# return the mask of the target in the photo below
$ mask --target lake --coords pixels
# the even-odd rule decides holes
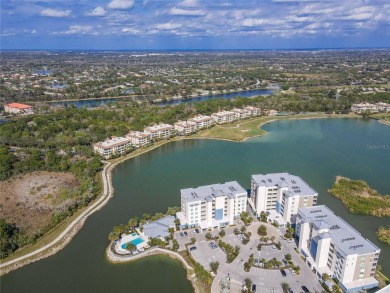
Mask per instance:
[[[246,188],[250,189],[250,178],[252,174],[280,172],[288,172],[300,176],[319,193],[318,204],[326,204],[335,212],[382,249],[379,262],[386,274],[390,276],[390,262],[386,262],[390,257],[390,248],[376,240],[375,231],[378,226],[390,224],[390,219],[354,215],[348,212],[338,199],[331,196],[327,191],[337,175],[364,180],[371,186],[383,194],[390,194],[390,149],[371,147],[379,145],[390,145],[390,127],[373,120],[353,119],[317,119],[313,120],[278,121],[266,124],[263,128],[270,133],[262,137],[254,138],[242,143],[212,140],[189,140],[173,142],[118,165],[112,173],[115,195],[104,208],[89,217],[84,226],[67,247],[55,255],[24,267],[1,277],[1,292],[13,293],[64,292],[192,292],[192,288],[186,277],[186,273],[179,263],[165,256],[155,256],[127,264],[111,264],[105,258],[105,250],[109,243],[107,237],[113,226],[127,222],[129,218],[147,213],[165,212],[169,206],[180,206],[180,189],[221,182],[236,180]]]
[[[205,101],[211,99],[219,98],[228,99],[233,99],[239,97],[253,97],[261,95],[270,95],[275,89],[257,89],[253,90],[231,93],[202,96],[191,98],[157,102],[156,104],[161,106],[170,105],[174,105],[182,103]],[[57,102],[49,102],[50,105],[55,106],[69,106],[73,105],[77,108],[83,107],[90,108],[104,106],[108,103],[112,102],[116,102],[120,100],[126,101],[126,98],[104,98],[102,99],[96,99],[80,100]]]

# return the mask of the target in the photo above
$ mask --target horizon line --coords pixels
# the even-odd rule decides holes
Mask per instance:
[[[292,51],[297,50],[366,50],[370,49],[373,50],[377,50],[390,49],[390,46],[384,47],[385,46],[377,47],[369,47],[363,46],[361,47],[312,47],[290,48],[240,48],[222,49],[200,48],[190,48],[184,49],[174,48],[166,49],[160,48],[150,49],[113,49],[86,49],[66,48],[62,49],[46,48],[30,48],[26,49],[18,48],[10,48],[4,49],[0,48],[0,53],[3,51],[96,51],[157,51],[281,51],[288,50]]]

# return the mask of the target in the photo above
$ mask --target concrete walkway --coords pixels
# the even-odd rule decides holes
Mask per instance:
[[[32,252],[22,256],[6,262],[0,264],[0,276],[11,271],[27,264],[38,260],[47,256],[46,254],[40,256],[39,254],[47,250],[51,249],[51,251],[47,251],[47,254],[50,255],[54,253],[60,249],[58,249],[55,251],[52,249],[58,244],[65,240],[70,241],[69,236],[70,235],[74,236],[78,230],[82,225],[85,221],[87,217],[95,212],[104,206],[108,202],[112,195],[113,189],[111,183],[111,170],[116,165],[106,162],[102,172],[103,192],[102,196],[95,202],[85,210],[71,223],[67,226],[65,230],[52,241],[40,248]],[[39,256],[35,259],[34,256]],[[72,231],[74,228],[76,231]]]
[[[114,254],[110,248],[112,244],[107,248],[106,253],[108,260],[115,263],[128,262],[137,260],[141,258],[153,255],[160,254],[164,254],[169,256],[175,259],[177,259],[184,265],[186,269],[194,270],[194,268],[190,266],[182,256],[176,252],[170,250],[164,249],[158,247],[154,247],[133,255],[132,254],[126,255],[120,255]]]

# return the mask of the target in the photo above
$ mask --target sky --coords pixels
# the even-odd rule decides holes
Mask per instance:
[[[318,48],[390,47],[390,0],[384,0],[175,0],[15,0],[1,0],[1,6],[0,49],[54,49],[99,50],[210,49],[283,49]]]

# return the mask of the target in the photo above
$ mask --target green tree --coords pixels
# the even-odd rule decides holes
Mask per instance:
[[[136,218],[131,218],[128,223],[128,225],[132,232],[133,230],[134,232],[135,225],[136,227],[138,223],[138,219]]]
[[[288,283],[284,282],[282,282],[281,285],[283,292],[286,293],[289,291],[290,287]]]
[[[251,288],[252,282],[253,281],[249,278],[246,278],[244,281],[245,285],[247,288]]]
[[[112,231],[111,233],[110,231],[108,238],[110,241],[114,241],[118,239],[120,235],[119,234]]]
[[[180,223],[180,219],[176,218],[174,221],[174,223],[176,227],[177,231],[179,229]]]
[[[180,211],[180,208],[178,207],[168,207],[167,214],[168,215],[174,216],[176,213]]]
[[[212,234],[209,232],[205,234],[205,238],[209,240],[212,238]]]
[[[221,237],[224,237],[225,235],[225,230],[223,229],[221,229],[219,233],[220,238]]]
[[[372,114],[370,110],[364,110],[366,111],[362,112],[362,117],[365,118],[369,118],[367,117],[371,116],[371,114]]]
[[[177,240],[176,239],[172,239],[172,250],[177,251],[179,247],[179,244]]]
[[[0,180],[4,180],[9,178],[10,176],[11,178],[13,168],[13,164],[15,161],[15,160],[12,153],[10,152],[9,148],[3,147],[1,147],[0,150]]]
[[[258,235],[262,236],[266,236],[267,234],[267,230],[266,226],[262,224],[263,225],[260,225],[257,231]]]
[[[210,268],[212,272],[217,273],[218,268],[219,268],[220,263],[217,261],[213,262],[210,262]]]
[[[244,270],[245,272],[249,272],[252,266],[253,265],[249,262],[245,262],[244,265]]]
[[[291,253],[290,255],[289,253],[285,255],[285,259],[289,262],[290,262],[292,258]]]
[[[129,242],[126,244],[126,250],[132,252],[136,247],[133,243]]]

